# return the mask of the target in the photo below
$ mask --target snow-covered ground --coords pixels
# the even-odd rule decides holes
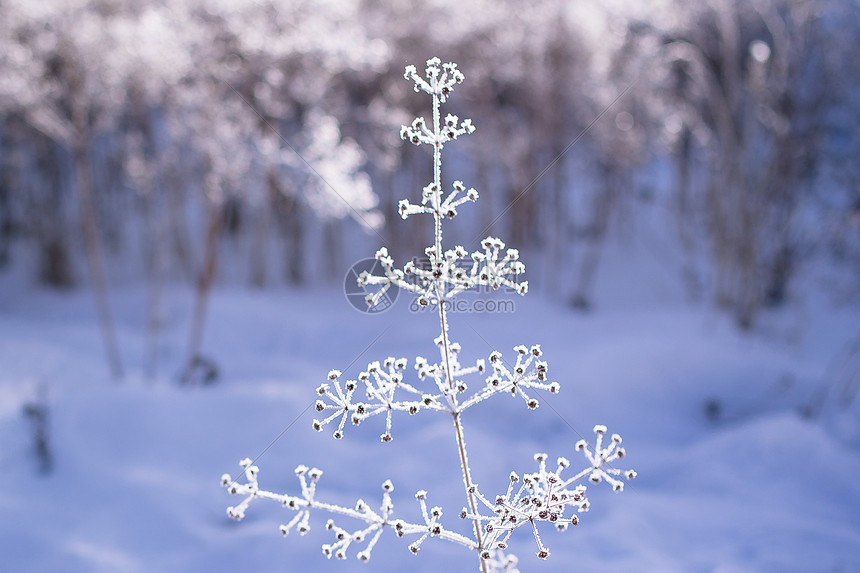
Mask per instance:
[[[370,419],[338,441],[310,429],[315,390],[333,367],[354,376],[371,360],[432,354],[437,325],[435,315],[410,315],[404,298],[389,312],[371,316],[354,311],[336,286],[284,291],[215,290],[204,347],[221,368],[220,382],[206,387],[180,387],[174,382],[184,351],[191,305],[186,290],[168,290],[158,376],[148,381],[143,375],[146,292],[140,288],[120,288],[112,294],[128,376],[121,385],[109,382],[90,296],[85,292],[58,293],[31,287],[18,277],[0,277],[0,515],[0,570],[85,572],[388,571],[475,571],[474,555],[457,546],[429,539],[415,558],[390,531],[378,543],[370,563],[326,561],[319,545],[331,541],[318,514],[307,537],[282,538],[277,529],[292,513],[270,502],[253,503],[242,523],[228,519],[225,508],[240,501],[218,486],[222,473],[238,474],[240,458],[258,458],[261,488],[296,493],[293,469],[298,463],[323,468],[319,497],[350,505],[360,497],[377,504],[383,480],[393,479],[395,506],[408,518],[418,519],[414,491],[428,489],[430,503],[443,506],[448,526],[469,528],[456,517],[464,502],[455,444],[446,415],[395,416],[393,443],[379,443],[383,419]],[[562,392],[531,413],[519,399],[500,396],[469,411],[464,424],[476,481],[489,491],[504,491],[509,471],[532,472],[537,450],[581,462],[572,445],[598,422],[623,435],[628,454],[622,466],[636,468],[639,477],[619,495],[600,485],[589,488],[592,507],[576,529],[543,536],[553,554],[542,563],[527,531],[520,529],[512,544],[522,571],[799,571],[860,572],[860,408],[829,407],[815,420],[798,415],[835,357],[858,331],[858,308],[834,308],[821,296],[764,318],[752,333],[738,333],[725,317],[661,289],[659,277],[646,285],[617,277],[613,267],[601,273],[596,312],[581,315],[537,294],[515,299],[515,314],[454,314],[451,335],[463,345],[463,360],[486,357],[493,348],[510,353],[513,345],[540,343]],[[42,387],[47,394],[53,472],[38,474],[29,422],[21,411]]]

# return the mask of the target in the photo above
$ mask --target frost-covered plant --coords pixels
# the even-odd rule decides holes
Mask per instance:
[[[563,475],[572,462],[560,456],[552,466],[546,453],[536,453],[537,471],[521,475],[511,471],[507,488],[503,494],[489,495],[474,483],[461,419],[468,408],[499,394],[519,396],[531,411],[538,407],[535,390],[557,393],[560,385],[547,379],[548,366],[539,345],[515,347],[512,361],[496,351],[470,365],[460,364],[460,345],[450,339],[446,304],[463,291],[479,287],[508,288],[525,295],[528,285],[518,279],[525,269],[516,249],[507,249],[498,238],[488,237],[481,242],[481,249],[470,254],[463,246],[442,250],[442,222],[457,215],[458,206],[478,200],[478,192],[455,180],[451,191],[443,195],[441,181],[443,144],[475,131],[470,121],[450,114],[441,118],[440,106],[464,77],[454,63],[442,64],[438,58],[428,60],[424,78],[411,66],[406,67],[405,78],[414,82],[415,89],[432,95],[432,121],[417,117],[410,126],[402,126],[401,137],[414,144],[433,147],[434,180],[423,189],[420,204],[404,199],[398,205],[402,218],[425,213],[434,219],[434,243],[425,250],[430,265],[407,264],[399,270],[384,247],[375,254],[383,270],[383,275],[361,274],[359,282],[380,287],[366,298],[371,306],[393,285],[416,294],[420,305],[438,308],[440,334],[434,341],[440,354],[437,362],[418,356],[413,363],[417,381],[407,381],[407,359],[391,357],[371,363],[356,379],[345,380],[339,370],[330,371],[327,382],[317,388],[316,410],[321,416],[312,423],[318,432],[331,425],[335,439],[342,439],[348,422],[355,426],[374,416],[386,417],[381,441],[392,441],[392,419],[396,412],[435,411],[451,416],[460,461],[466,502],[458,517],[471,523],[471,536],[459,533],[443,522],[441,507],[428,507],[428,493],[422,489],[415,494],[423,519],[415,523],[396,517],[391,494],[394,488],[389,479],[382,484],[382,500],[378,510],[361,499],[352,508],[329,503],[315,497],[322,470],[301,465],[294,470],[301,486],[298,494],[276,493],[258,487],[258,469],[249,458],[241,462],[246,483],[239,483],[225,473],[221,483],[230,493],[246,497],[237,505],[227,509],[230,516],[240,520],[253,499],[275,499],[296,514],[280,529],[284,535],[296,529],[301,535],[309,531],[311,511],[323,511],[364,523],[349,530],[330,518],[324,526],[334,534],[334,541],[321,547],[327,557],[345,558],[352,543],[364,545],[356,557],[366,562],[384,530],[389,527],[398,536],[412,539],[407,549],[416,554],[424,542],[431,537],[456,543],[476,552],[483,572],[516,571],[517,558],[505,551],[512,533],[521,527],[531,531],[537,546],[537,556],[544,560],[550,553],[539,532],[545,522],[562,531],[579,522],[578,514],[590,509],[583,480],[593,483],[607,482],[615,491],[622,491],[625,481],[636,476],[635,472],[616,469],[611,464],[626,454],[619,435],[613,433],[606,444],[606,426],[595,425],[596,442],[591,446],[581,439],[573,448],[585,455],[586,466],[572,476]],[[470,374],[484,379],[471,390],[464,380]]]

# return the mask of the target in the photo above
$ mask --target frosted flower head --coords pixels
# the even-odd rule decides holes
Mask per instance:
[[[415,65],[406,65],[403,78],[414,81],[414,91],[423,91],[438,96],[443,104],[455,85],[463,82],[464,76],[458,69],[456,64],[451,62],[443,64],[437,56],[427,60],[423,79],[419,74]]]

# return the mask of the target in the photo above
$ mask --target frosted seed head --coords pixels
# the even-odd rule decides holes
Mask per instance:
[[[549,389],[550,393],[557,394],[560,390],[560,385],[556,382],[554,382],[550,384]]]
[[[581,439],[581,440],[577,441],[574,447],[575,451],[584,451],[587,445],[586,441]]]
[[[382,485],[382,489],[385,491],[390,493],[390,492],[394,491],[394,486],[391,480],[387,479]]]
[[[571,525],[575,526],[579,524],[579,520],[578,516],[574,515],[573,515],[570,520]]]
[[[333,433],[333,438],[338,440],[343,438],[343,432],[339,430],[338,430]]]
[[[626,452],[625,448],[618,448],[616,452],[616,454],[618,458],[622,458],[625,457],[626,453]]]
[[[607,429],[605,425],[604,425],[599,424],[594,426],[593,430],[595,434],[605,434],[607,430]]]
[[[308,474],[310,478],[314,481],[320,480],[319,479],[323,473],[322,469],[317,468],[313,468],[309,470]]]
[[[549,551],[545,549],[542,549],[537,552],[537,556],[541,559],[547,559],[549,555]]]
[[[312,423],[313,430],[320,431],[322,430],[322,424],[319,420],[315,419],[314,419]]]
[[[532,410],[537,409],[539,406],[539,402],[535,399],[529,399],[527,403],[528,408]]]
[[[325,408],[325,403],[318,399],[315,403],[315,408],[318,412],[322,412]]]
[[[465,519],[467,515],[467,511],[465,507],[463,508],[462,508],[460,513],[459,515],[460,519]]]
[[[305,474],[308,470],[309,468],[304,465],[300,465],[296,467],[294,471],[296,476],[301,476]]]
[[[346,558],[346,554],[344,550],[345,549],[339,548],[335,553],[335,557],[340,560],[345,560]]]
[[[321,384],[316,390],[316,392],[320,395],[325,395],[329,387],[328,384]]]
[[[365,562],[369,561],[370,557],[370,553],[366,551],[362,551],[358,553],[357,552],[357,557],[360,561]]]
[[[623,482],[617,482],[613,484],[613,491],[617,492],[621,492],[623,490],[623,486],[624,486]]]
[[[417,500],[421,500],[425,499],[427,495],[427,491],[425,490],[420,490],[415,493],[415,497]]]
[[[570,462],[567,458],[563,457],[559,457],[557,460],[557,464],[560,469],[562,469],[566,468],[570,466]]]
[[[533,345],[530,349],[531,354],[536,357],[540,357],[542,355],[542,351],[540,345]]]
[[[337,370],[331,370],[328,374],[328,379],[333,381],[338,379],[341,375],[341,371]]]
[[[509,477],[511,482],[515,483],[518,482],[520,478],[519,477],[517,473],[512,471]]]
[[[627,477],[627,479],[633,479],[639,474],[633,470],[627,470],[629,471],[625,472],[625,477]]]
[[[597,472],[592,472],[589,477],[589,480],[593,483],[600,483],[602,480],[602,476]]]
[[[221,477],[221,483],[222,487],[226,487],[228,485],[232,482],[232,478],[230,474],[229,474],[224,473]]]
[[[616,433],[611,436],[612,441],[617,444],[620,444],[622,441],[622,439],[620,435]]]
[[[392,441],[393,438],[392,438],[391,434],[386,432],[380,436],[381,441],[386,443]]]

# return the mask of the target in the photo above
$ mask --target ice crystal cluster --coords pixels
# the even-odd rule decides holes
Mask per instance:
[[[221,485],[245,499],[227,510],[230,516],[240,520],[253,499],[274,499],[295,514],[280,530],[285,535],[294,530],[304,535],[309,529],[311,513],[326,512],[335,516],[324,525],[332,534],[332,542],[322,546],[324,556],[345,559],[355,545],[358,560],[367,561],[386,528],[409,541],[408,548],[414,555],[429,538],[451,541],[475,552],[482,572],[516,572],[518,559],[506,551],[513,531],[524,527],[534,538],[538,558],[545,559],[551,554],[539,531],[545,524],[562,531],[579,522],[578,514],[589,510],[585,481],[595,484],[605,482],[618,492],[636,472],[619,470],[611,465],[626,454],[617,433],[606,439],[606,427],[594,426],[595,444],[581,440],[572,448],[585,456],[584,468],[576,472],[567,458],[561,456],[551,465],[547,454],[536,453],[537,470],[521,475],[511,471],[506,491],[497,495],[483,491],[473,482],[462,422],[465,410],[500,393],[520,397],[528,410],[538,408],[537,392],[558,393],[559,384],[548,381],[548,367],[539,345],[515,346],[512,358],[494,350],[489,357],[464,366],[460,360],[461,346],[450,339],[445,303],[463,291],[480,287],[506,288],[525,295],[528,284],[518,278],[526,271],[517,251],[492,236],[481,241],[481,249],[470,253],[462,246],[443,250],[442,221],[456,216],[461,205],[478,200],[478,193],[457,180],[450,191],[443,194],[441,180],[443,145],[475,130],[470,120],[449,114],[442,120],[440,106],[464,77],[455,64],[429,59],[423,78],[414,66],[407,66],[404,77],[432,97],[432,120],[420,117],[401,129],[401,138],[414,144],[433,147],[434,179],[422,191],[420,204],[404,199],[399,204],[400,216],[429,215],[434,219],[434,244],[425,249],[429,265],[408,264],[398,269],[384,247],[375,254],[383,271],[379,276],[363,272],[358,281],[379,288],[366,298],[371,306],[393,285],[417,295],[419,304],[439,310],[440,334],[435,340],[439,358],[416,357],[410,370],[407,359],[390,357],[372,362],[354,379],[347,379],[335,369],[317,389],[315,431],[330,428],[335,439],[343,439],[347,426],[356,426],[374,417],[385,418],[381,439],[385,443],[393,439],[393,419],[400,411],[413,415],[426,410],[450,415],[453,423],[453,435],[459,454],[466,503],[453,523],[470,522],[470,536],[454,530],[439,506],[428,507],[428,492],[414,493],[423,519],[413,523],[396,517],[391,494],[395,488],[389,479],[382,484],[382,498],[378,506],[359,499],[352,508],[317,500],[317,486],[323,471],[301,465],[295,469],[300,491],[296,495],[259,489],[258,468],[248,459],[242,461],[244,484],[224,474]],[[470,376],[483,381],[470,388],[464,380]],[[340,521],[349,517],[350,527]]]

